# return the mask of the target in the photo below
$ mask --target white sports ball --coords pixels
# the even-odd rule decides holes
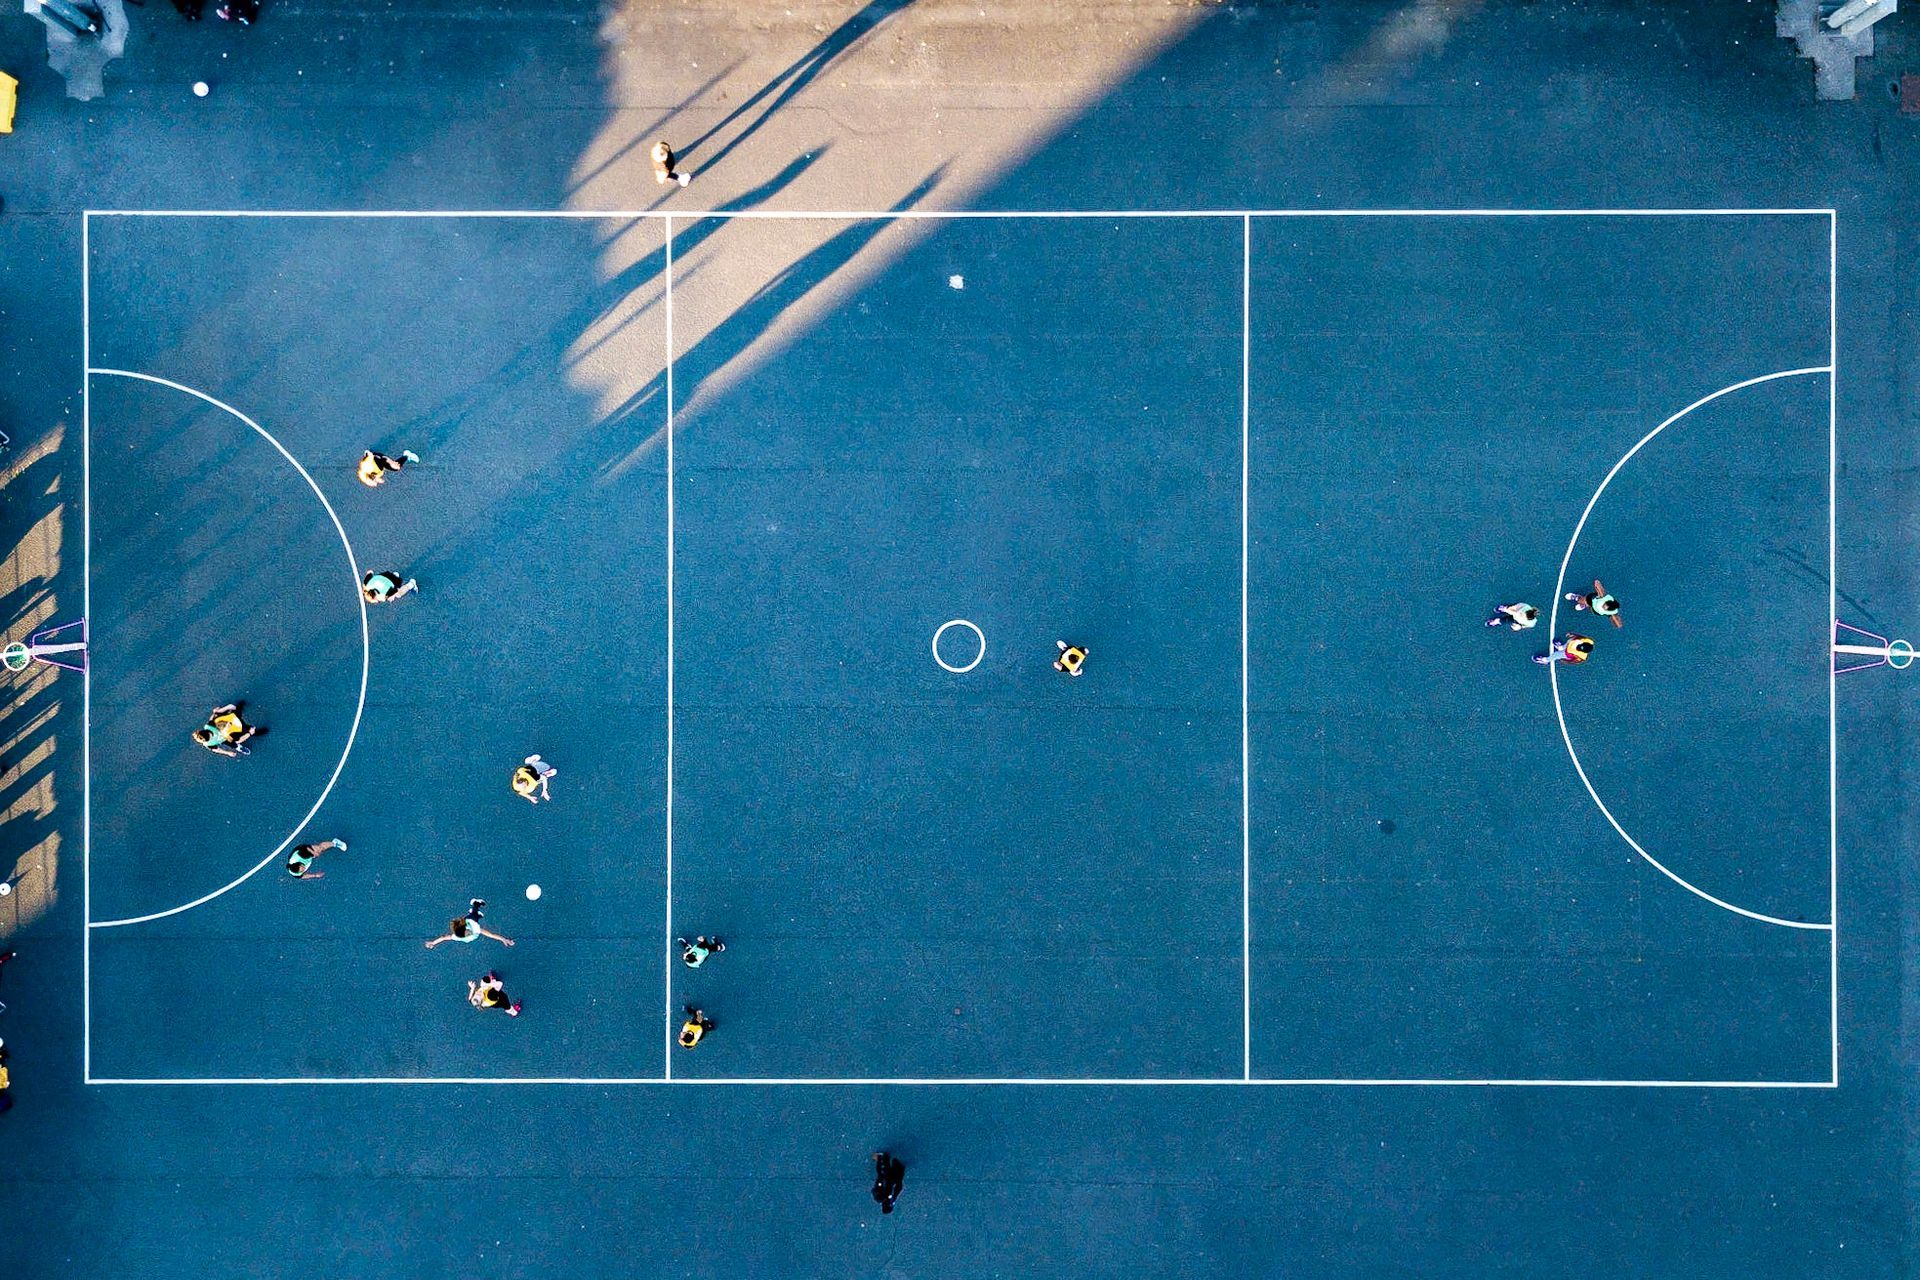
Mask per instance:
[[[0,898],[10,896],[13,891],[11,884],[5,881],[0,881]]]
[[[196,81],[192,87],[193,94],[198,97],[207,97],[210,91],[210,86],[205,81]]]
[[[537,900],[541,897],[542,891],[541,886],[537,884],[531,884],[527,886],[525,893],[528,900]]]

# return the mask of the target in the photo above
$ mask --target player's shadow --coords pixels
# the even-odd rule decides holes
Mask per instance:
[[[712,168],[725,159],[732,151],[753,137],[767,122],[845,52],[891,16],[909,6],[914,0],[872,0],[807,52],[738,105],[719,122],[681,147],[678,155],[688,158],[746,117],[751,117],[742,129],[701,162],[701,168]]]
[[[675,400],[686,404],[711,377],[744,353],[791,307],[843,269],[892,223],[890,218],[856,221],[772,277],[750,298],[674,362]],[[609,413],[601,424],[601,436],[624,434],[641,412],[665,393],[665,376],[662,372]],[[616,479],[661,445],[666,427],[661,423],[619,457],[603,465],[603,478]],[[937,187],[947,168],[937,167],[887,211],[896,214],[911,209]],[[709,227],[723,220],[708,219]]]

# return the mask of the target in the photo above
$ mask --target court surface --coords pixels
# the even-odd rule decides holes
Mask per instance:
[[[88,713],[85,1068],[89,1081],[939,1082],[1336,1085],[1375,1082],[1829,1087],[1839,1079],[1833,553],[1834,215],[1828,211],[1491,211],[1463,214],[382,216],[89,215],[86,221]],[[187,740],[208,707],[239,698],[269,731],[245,760],[216,759]],[[514,948],[421,945],[477,895]],[[526,1008],[519,1020],[474,1015],[464,983],[495,967]],[[559,766],[550,806],[516,799],[507,775],[532,750]],[[354,582],[372,567],[418,576],[419,596],[363,608]],[[1598,640],[1591,663],[1547,670],[1526,659],[1571,629]],[[815,307],[822,289],[863,247],[892,242],[889,264]],[[424,457],[376,491],[353,478],[366,446]],[[1619,631],[1561,599],[1599,578],[1625,602]],[[1552,614],[1522,636],[1482,626],[1493,605],[1522,598]],[[740,302],[726,283],[788,256],[800,230],[819,243]],[[344,838],[302,882],[281,869],[288,842]],[[726,954],[686,970],[675,936],[720,934]],[[718,1023],[694,1052],[672,1042],[689,1001]],[[1090,650],[1082,678],[1052,670],[1058,639]]]

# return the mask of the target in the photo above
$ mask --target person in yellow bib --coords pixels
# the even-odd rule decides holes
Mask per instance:
[[[367,487],[378,487],[385,483],[387,472],[399,472],[408,463],[419,463],[419,457],[411,451],[404,449],[397,458],[369,449],[362,454],[357,467],[357,475],[360,482]]]
[[[508,997],[504,991],[503,981],[497,972],[489,971],[480,981],[468,980],[468,998],[471,1005],[479,1010],[499,1009],[511,1016],[518,1016],[522,1008],[522,1002]]]
[[[714,1022],[705,1016],[704,1011],[693,1005],[689,1004],[683,1007],[685,1018],[678,1039],[680,1046],[687,1049],[693,1049],[714,1026]]]
[[[235,702],[213,709],[202,727],[193,731],[192,737],[196,742],[216,754],[229,757],[235,757],[251,754],[244,744],[252,738],[265,732],[263,727],[247,724],[243,718],[243,703]]]
[[[1080,676],[1089,651],[1084,646],[1070,645],[1063,640],[1056,642],[1061,656],[1052,664],[1055,670],[1064,672],[1074,677]]]
[[[1564,640],[1552,642],[1546,655],[1534,655],[1532,659],[1536,664],[1549,665],[1556,661],[1568,664],[1579,664],[1588,661],[1592,654],[1595,642],[1591,638],[1575,633],[1568,633]]]
[[[549,763],[543,760],[539,753],[534,753],[515,769],[510,780],[513,792],[535,805],[543,800],[550,801],[549,779],[557,774],[557,769]]]

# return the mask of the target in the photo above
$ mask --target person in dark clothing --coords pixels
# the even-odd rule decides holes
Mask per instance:
[[[881,1205],[883,1214],[890,1214],[903,1186],[906,1165],[888,1152],[883,1151],[874,1153],[875,1179],[872,1189],[872,1198]]]
[[[242,25],[250,25],[258,17],[261,7],[260,0],[230,0],[215,11],[222,19],[236,22]]]

